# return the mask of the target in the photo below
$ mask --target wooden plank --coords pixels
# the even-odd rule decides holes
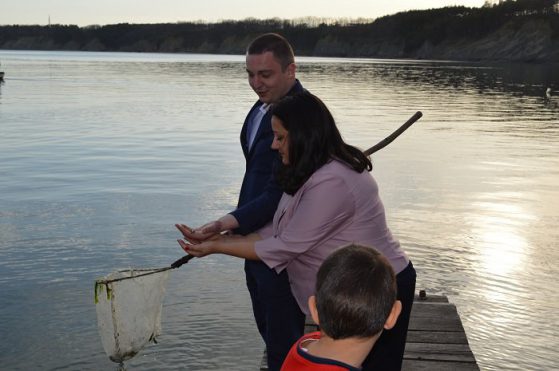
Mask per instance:
[[[441,331],[433,332],[435,331],[415,330],[409,330],[407,334],[407,343],[435,343],[450,344],[468,344],[467,338],[465,332],[447,331]]]
[[[468,344],[443,344],[421,343],[407,343],[405,352],[404,359],[446,361],[475,363],[475,359],[470,349]]]
[[[430,303],[436,302],[447,303],[449,302],[447,297],[442,295],[429,295],[425,294],[425,296],[415,295],[414,302],[417,303],[425,302]]]
[[[448,317],[430,318],[432,317],[417,318],[413,317],[413,313],[410,319],[409,330],[417,330],[434,331],[438,332],[442,331],[457,332],[464,332],[463,327],[459,318],[457,317]]]
[[[460,319],[457,313],[456,308],[453,304],[449,304],[433,303],[429,304],[421,303],[414,303],[410,319],[409,330],[449,331],[460,332],[464,332],[464,330]]]
[[[447,362],[441,361],[432,361],[424,360],[419,362],[415,360],[408,360],[404,359],[402,366],[402,370],[407,371],[478,371],[479,367],[474,363]]]
[[[422,317],[445,316],[454,316],[456,313],[456,309],[455,305],[450,303],[436,302],[427,302],[415,301],[412,308],[414,318],[415,317]]]

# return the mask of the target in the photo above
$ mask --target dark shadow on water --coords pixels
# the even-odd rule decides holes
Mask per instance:
[[[299,65],[299,71],[313,75],[340,76],[363,76],[363,80],[375,80],[379,79],[397,89],[415,88],[421,89],[427,86],[433,86],[445,91],[475,91],[479,94],[504,93],[519,96],[549,98],[546,92],[549,87],[551,91],[551,100],[555,95],[559,96],[559,64],[499,63],[489,63],[430,61],[408,61],[404,66],[400,61],[379,60],[360,63],[305,64]]]

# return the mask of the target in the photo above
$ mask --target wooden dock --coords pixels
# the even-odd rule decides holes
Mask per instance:
[[[407,371],[421,371],[425,370],[436,371],[442,370],[463,371],[480,370],[469,346],[465,332],[455,306],[449,302],[446,296],[438,296],[422,295],[422,297],[417,296],[412,309],[402,370]],[[316,331],[317,326],[311,321],[306,324],[305,332]],[[266,360],[264,356],[260,370],[267,370]]]
[[[454,304],[449,303],[447,298],[443,296],[432,296],[426,295],[424,299],[417,297],[412,308],[403,365],[403,370],[409,371],[424,370],[454,370],[459,371],[480,370],[469,346],[465,332]]]

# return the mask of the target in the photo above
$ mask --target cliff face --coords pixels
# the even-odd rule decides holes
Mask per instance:
[[[548,23],[541,21],[530,21],[517,26],[511,22],[506,24],[495,32],[476,40],[460,40],[444,41],[435,46],[430,41],[426,41],[411,57],[423,59],[468,60],[499,60],[520,61],[559,62],[559,40],[552,37],[552,30]]]

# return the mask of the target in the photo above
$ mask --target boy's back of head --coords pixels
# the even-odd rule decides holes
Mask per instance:
[[[387,259],[373,248],[359,245],[351,244],[335,251],[323,262],[317,274],[316,293],[316,307],[322,332],[329,337],[336,340],[354,337],[361,338],[373,337],[382,331],[396,301],[397,288],[394,272]]]

